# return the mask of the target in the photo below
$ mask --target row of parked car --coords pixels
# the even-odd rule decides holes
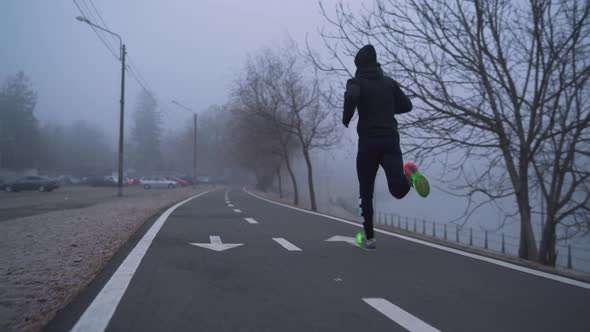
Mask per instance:
[[[0,190],[8,192],[16,192],[26,190],[36,190],[42,192],[50,192],[58,188],[63,185],[89,185],[95,187],[114,187],[118,185],[118,177],[110,175],[108,176],[96,176],[79,178],[63,175],[53,178],[42,176],[27,176],[10,179],[4,179],[0,178]],[[144,189],[159,188],[174,188],[188,186],[193,184],[193,179],[189,176],[147,176],[143,177],[123,177],[123,185],[141,185]],[[224,178],[215,179],[208,176],[200,176],[195,180],[199,184],[225,183]]]
[[[48,177],[40,176],[26,176],[22,177],[8,180],[9,179],[0,179],[0,190],[8,192],[16,192],[24,190],[34,190],[42,192],[50,192],[60,187],[60,183],[56,180]]]

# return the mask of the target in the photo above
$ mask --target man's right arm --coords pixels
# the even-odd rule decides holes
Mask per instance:
[[[342,122],[347,128],[353,116],[359,100],[360,96],[360,85],[352,79],[348,79],[346,89],[344,96],[344,106]]]

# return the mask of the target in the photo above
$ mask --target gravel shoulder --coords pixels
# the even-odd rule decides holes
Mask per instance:
[[[0,222],[17,218],[46,213],[59,210],[79,209],[101,203],[119,199],[116,195],[118,189],[114,187],[65,186],[50,192],[24,191],[16,193],[10,193],[0,192]],[[138,186],[128,186],[124,188],[125,196],[133,197],[150,195],[151,193]]]
[[[54,316],[57,311],[69,303],[81,290],[87,286],[117,251],[144,222],[174,203],[211,188],[202,187],[195,189],[185,188],[173,190],[154,190],[144,193],[111,200],[84,208],[55,211],[0,222],[0,331],[38,331]]]

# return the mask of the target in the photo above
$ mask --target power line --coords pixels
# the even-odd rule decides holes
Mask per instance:
[[[90,17],[91,20],[95,22],[100,22],[102,26],[109,30],[110,29],[106,21],[98,8],[92,0],[80,0],[85,10],[78,4],[76,0],[73,0],[76,6],[84,18]],[[125,69],[127,70],[129,74],[154,101],[158,101],[152,92],[149,85],[136,64],[128,54],[127,56],[127,64]],[[103,32],[97,29],[91,25],[92,29],[100,40],[104,45],[116,59],[120,60],[110,43],[107,42],[104,37]],[[165,108],[159,107],[167,113],[170,112],[170,108]],[[112,39],[109,40],[114,40],[114,36],[106,35]],[[180,110],[173,109],[178,112]]]
[[[111,47],[104,39],[101,34],[100,31],[91,25],[90,25],[93,30],[97,36],[103,44],[110,52],[116,59],[120,61],[120,57]],[[77,0],[73,0],[74,3],[83,17],[87,19],[88,19],[88,17],[84,11],[76,1]]]
[[[82,0],[84,1],[88,1],[99,19],[103,27],[104,27],[108,30],[111,30],[109,26],[104,18],[101,13],[97,6],[95,5],[93,0]],[[118,42],[118,41],[115,37],[111,35],[107,35],[110,39],[111,40],[115,42],[115,46]]]

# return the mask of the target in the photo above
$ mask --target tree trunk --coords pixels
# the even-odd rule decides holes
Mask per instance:
[[[538,254],[533,230],[531,222],[531,213],[528,195],[528,183],[527,179],[522,179],[520,187],[516,194],[520,217],[520,234],[519,257],[528,260],[537,260]]]
[[[298,185],[297,184],[296,178],[293,171],[291,166],[290,161],[288,154],[285,154],[285,161],[288,172],[291,179],[294,193],[294,205],[299,205]]]
[[[278,184],[279,194],[279,196],[282,200],[283,196],[282,184],[281,171],[280,172],[281,167],[280,164],[277,168]]]
[[[557,258],[556,247],[556,226],[552,218],[548,216],[548,219],[544,226],[540,245],[539,252],[539,262],[544,265],[555,266]]]
[[[311,160],[307,148],[303,147],[303,153],[307,168],[308,172],[308,182],[310,199],[311,209],[313,211],[317,211],[317,207],[314,187],[313,178],[313,173]]]

